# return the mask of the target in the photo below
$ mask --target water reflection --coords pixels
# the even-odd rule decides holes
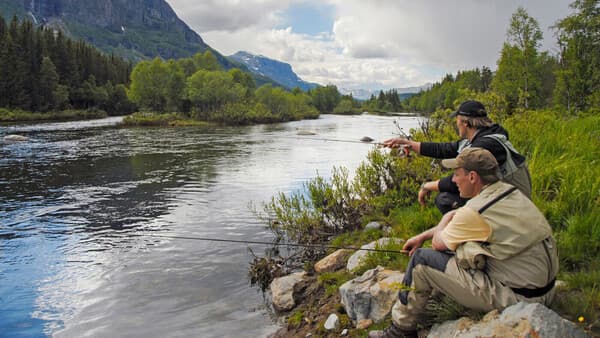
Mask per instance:
[[[333,166],[345,166],[353,170],[373,146],[299,139],[297,130],[312,130],[319,138],[359,140],[363,135],[382,140],[391,136],[394,128],[390,118],[367,116],[350,117],[326,116],[318,120],[246,127],[126,128],[115,126],[117,120],[24,126],[0,127],[0,136],[13,133],[27,134],[31,142],[2,144],[0,163],[0,209],[2,213],[0,232],[0,332],[8,332],[12,336],[33,336],[44,334],[63,336],[263,336],[276,329],[257,290],[249,288],[246,276],[249,257],[246,245],[180,240],[137,235],[154,233],[161,234],[239,239],[268,240],[271,236],[249,211],[248,204],[266,201],[278,191],[289,192],[302,189],[302,184],[317,173],[328,178]],[[401,117],[401,123],[408,128],[418,125],[414,117]],[[264,247],[253,246],[260,253]]]

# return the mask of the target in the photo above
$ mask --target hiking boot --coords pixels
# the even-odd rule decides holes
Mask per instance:
[[[406,331],[399,328],[393,324],[389,325],[391,326],[383,330],[373,331],[369,332],[368,337],[371,338],[417,338],[418,336],[416,331]]]

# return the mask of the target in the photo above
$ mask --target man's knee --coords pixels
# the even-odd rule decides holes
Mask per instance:
[[[415,267],[419,265],[423,265],[428,266],[440,271],[445,272],[446,266],[452,255],[446,252],[438,251],[433,249],[425,248],[419,248],[414,252],[412,259],[414,259],[414,263],[410,265]]]
[[[442,214],[444,214],[448,212],[464,205],[467,200],[460,197],[459,195],[447,192],[441,192],[436,196],[435,200],[435,204]]]

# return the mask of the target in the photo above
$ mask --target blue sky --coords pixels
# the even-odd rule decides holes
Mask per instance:
[[[287,8],[282,16],[284,21],[279,28],[284,29],[291,26],[294,33],[311,35],[315,36],[323,32],[331,32],[333,27],[334,19],[333,13],[334,9],[331,5],[318,5],[314,3],[294,3]]]
[[[318,0],[299,1],[293,0],[167,0],[181,19],[200,35],[209,45],[227,56],[241,50],[289,63],[302,80],[324,84],[334,84],[340,89],[366,89],[373,90],[410,87],[438,81],[446,74],[454,74],[458,71],[485,66],[495,70],[511,16],[518,7],[523,7],[539,24],[544,36],[541,48],[554,54],[558,52],[553,31],[550,27],[571,12],[569,5],[573,0],[456,0],[452,1],[424,0]]]

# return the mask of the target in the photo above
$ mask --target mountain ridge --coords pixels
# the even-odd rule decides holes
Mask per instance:
[[[22,19],[27,18],[37,24],[62,31],[71,38],[84,40],[107,54],[113,54],[135,62],[145,59],[151,59],[158,56],[164,59],[189,57],[199,52],[211,51],[226,69],[237,66],[227,58],[204,42],[200,36],[181,20],[165,0],[99,0],[91,1],[69,0],[0,0],[0,9],[8,21],[14,14]]]
[[[409,97],[423,91],[430,89],[433,84],[431,83],[427,83],[421,86],[417,86],[397,88],[381,89],[374,90],[355,88],[350,89],[348,88],[339,88],[340,93],[347,95],[352,95],[354,98],[362,100],[368,100],[373,94],[376,98],[379,95],[380,91],[386,92],[392,90],[394,90],[403,98]]]
[[[245,65],[249,71],[255,74],[268,77],[279,83],[288,89],[292,89],[297,87],[305,91],[318,87],[318,84],[304,81],[294,72],[290,64],[280,61],[272,59],[262,55],[257,55],[244,51],[239,51],[234,54],[227,57]]]

